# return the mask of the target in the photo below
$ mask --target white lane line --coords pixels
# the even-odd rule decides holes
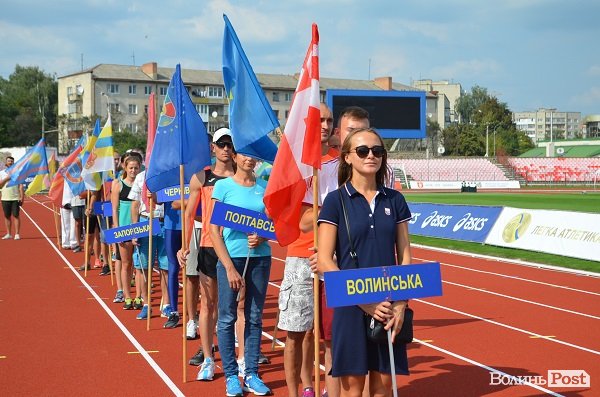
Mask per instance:
[[[583,275],[596,278],[600,278],[600,273],[582,270],[568,268],[531,262],[520,260],[503,258],[486,255],[471,253],[463,251],[454,250],[411,243],[411,247],[419,248],[430,251],[448,253],[453,255],[464,256],[501,262],[510,265],[522,266],[535,268],[539,270],[553,271],[571,274],[572,275]]]
[[[512,276],[500,273],[469,268],[468,267],[451,264],[443,262],[440,262],[440,264],[445,266],[457,268],[464,270],[480,273],[493,275],[505,278],[517,280],[527,282],[558,288],[592,295],[600,296],[600,293],[584,290],[574,288],[561,285],[553,284],[520,277],[516,276]],[[432,261],[417,257],[413,258],[419,260],[426,262],[430,262]]]
[[[184,396],[184,394],[175,384],[154,360],[123,324],[108,307],[105,303],[83,278],[73,266],[55,246],[54,246],[49,238],[41,228],[24,209],[21,209],[33,224],[40,232],[49,244],[69,267],[74,274],[88,291],[96,300],[127,338],[145,359],[163,381],[176,396]]]
[[[34,198],[34,196],[30,196],[29,198],[41,205],[45,208],[51,211],[51,212],[55,212],[60,215],[60,211],[59,210],[55,210],[51,208],[46,205],[47,202],[42,202]]]
[[[567,346],[580,350],[588,352],[593,354],[600,355],[600,351],[597,351],[592,349],[577,345],[557,339],[548,337],[543,335],[539,334],[506,324],[491,320],[475,315],[430,302],[424,301],[420,299],[415,299],[413,300],[424,304],[432,306],[448,311],[456,313],[461,315],[479,320],[515,331],[527,334],[535,337]]]
[[[488,371],[489,372],[496,372],[502,374],[502,375],[514,380],[516,384],[521,384],[526,385],[543,392],[553,396],[559,397],[563,395],[542,387],[538,385],[522,380],[516,375],[512,375],[505,372],[486,365],[458,354],[454,353],[450,351],[433,345],[425,341],[414,339],[414,341],[420,344],[430,348],[449,355],[458,359],[479,367]]]
[[[513,300],[522,302],[547,308],[568,313],[582,316],[598,320],[600,320],[600,317],[592,315],[558,307],[545,304],[516,297],[495,292],[461,284],[448,281],[441,281],[444,283],[465,288],[472,290],[480,291],[480,292],[498,296]]]

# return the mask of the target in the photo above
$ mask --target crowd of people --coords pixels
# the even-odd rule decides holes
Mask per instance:
[[[259,365],[269,361],[260,351],[263,313],[271,267],[271,246],[265,238],[210,223],[215,202],[219,202],[265,213],[263,199],[267,182],[255,176],[257,160],[235,151],[230,130],[221,127],[211,138],[213,165],[195,174],[189,183],[190,191],[182,218],[179,201],[157,203],[157,197],[144,188],[145,175],[143,153],[135,149],[120,155],[115,153],[115,179],[99,191],[73,196],[65,185],[61,212],[62,248],[80,251],[87,242],[88,253],[96,258],[93,265],[88,257],[80,270],[99,268],[101,276],[110,274],[109,260],[113,262],[117,285],[114,303],[123,305],[123,310],[138,310],[136,318],[142,320],[152,315],[145,286],[154,266],[158,268],[161,294],[160,316],[165,318],[164,329],[177,327],[184,309],[187,315],[186,334],[188,339],[200,339],[199,348],[189,361],[198,367],[197,381],[212,381],[216,372],[215,355],[218,350],[225,379],[226,396],[242,396],[244,391],[266,396],[272,392],[259,376]],[[368,266],[379,266],[411,263],[411,256],[407,222],[412,217],[402,194],[392,189],[385,147],[379,133],[370,127],[368,111],[351,106],[340,113],[335,129],[331,109],[321,103],[321,163],[318,196],[313,198],[312,181],[308,181],[300,215],[300,237],[288,247],[278,303],[278,329],[288,331],[283,355],[288,396],[313,397],[317,394],[329,396],[391,396],[392,381],[388,347],[367,340],[362,319],[365,313],[386,324],[394,336],[400,331],[407,302],[398,301],[331,309],[327,307],[322,282],[318,323],[325,350],[325,388],[316,391],[313,384],[314,338],[313,277],[321,277],[324,272]],[[152,217],[160,221],[160,230],[152,239],[152,264],[148,257],[149,238],[145,237],[110,245],[105,243],[100,231],[149,219],[152,211]],[[3,238],[12,238],[11,218],[15,225],[15,240],[19,237],[18,209],[22,202],[22,190],[2,187],[2,202],[7,233]],[[395,374],[408,374],[408,365],[405,344],[394,344]],[[109,199],[112,205],[112,217],[96,216],[92,210],[94,203]],[[181,271],[185,271],[187,307],[181,307],[178,302]],[[313,219],[318,216],[318,251],[314,241]],[[356,250],[358,261],[351,259],[350,250]],[[319,208],[319,214],[312,212],[315,200]],[[188,249],[182,249],[182,237],[188,243]],[[182,236],[182,221],[187,234]],[[90,239],[82,243],[82,234]]]

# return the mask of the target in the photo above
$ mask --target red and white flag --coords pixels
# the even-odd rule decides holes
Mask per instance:
[[[149,97],[148,112],[148,128],[147,135],[146,158],[146,169],[149,165],[151,160],[151,155],[153,148],[156,131],[156,122],[155,99],[155,94],[156,93],[152,92]],[[146,210],[149,211],[149,201],[147,197],[148,189],[145,182],[142,189],[142,200],[146,207]]]
[[[285,246],[293,242],[298,238],[300,233],[299,226],[301,205],[307,188],[306,180],[312,176],[314,167],[320,169],[321,163],[320,106],[318,48],[319,37],[317,24],[312,24],[312,39],[302,67],[283,136],[274,162],[264,198],[264,202],[269,216],[274,220],[276,237],[280,245]]]

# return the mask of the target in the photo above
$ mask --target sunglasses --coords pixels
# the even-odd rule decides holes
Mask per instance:
[[[220,142],[216,142],[215,144],[218,148],[222,149],[226,147],[233,149],[233,144],[232,142],[224,141],[218,141]]]
[[[369,152],[372,152],[373,156],[377,158],[381,158],[386,152],[385,148],[383,146],[379,145],[373,146],[374,147],[369,147],[365,145],[360,145],[362,146],[357,146],[354,150],[358,157],[362,159],[366,158],[368,156]]]

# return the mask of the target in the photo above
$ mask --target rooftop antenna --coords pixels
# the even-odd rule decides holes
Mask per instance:
[[[81,64],[81,70],[85,69],[84,68],[84,55],[82,52],[81,54],[80,60]]]
[[[135,53],[133,49],[132,51],[132,61],[134,67],[135,65]]]

